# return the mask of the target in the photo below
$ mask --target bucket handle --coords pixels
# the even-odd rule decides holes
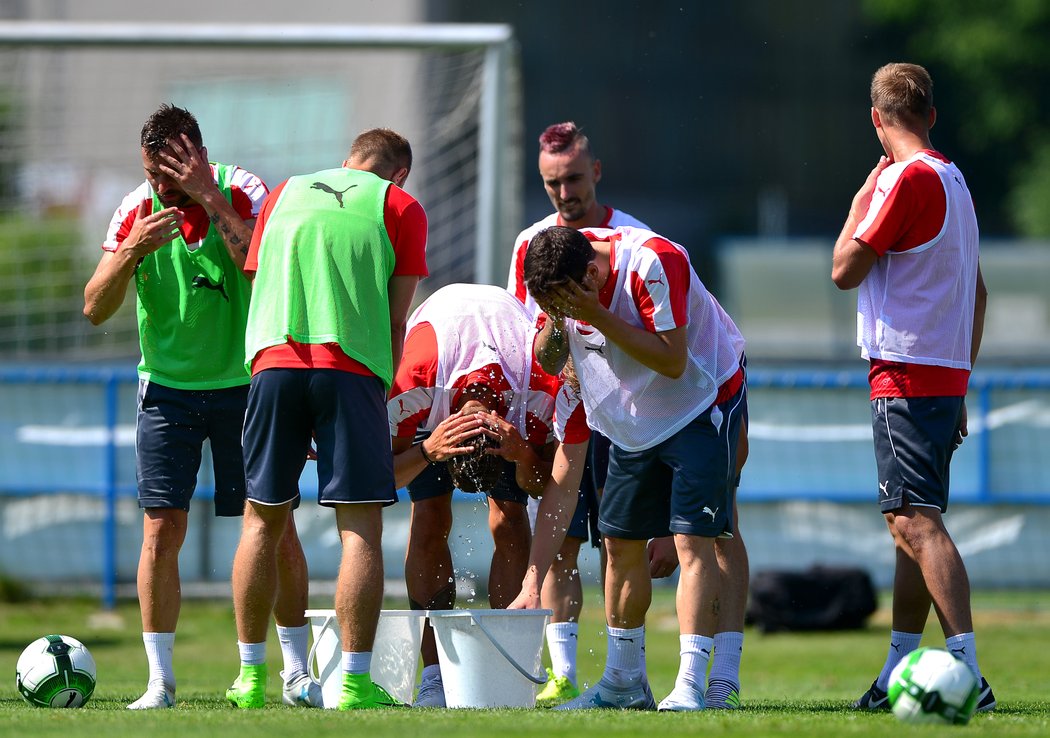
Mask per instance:
[[[497,650],[510,664],[514,668],[523,676],[530,681],[538,685],[546,684],[547,678],[546,672],[540,675],[534,675],[519,664],[495,638],[484,624],[481,619],[471,613],[471,619],[481,630],[491,643]]]
[[[308,654],[307,663],[308,674],[314,682],[320,682],[320,677],[316,662],[316,651],[321,638],[325,631],[330,628],[335,616],[326,616],[321,628],[314,639]]]

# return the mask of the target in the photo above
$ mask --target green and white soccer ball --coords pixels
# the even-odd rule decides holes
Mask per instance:
[[[980,691],[978,680],[969,667],[946,650],[938,648],[921,648],[914,651],[900,661],[892,672],[889,680],[888,695],[892,711],[901,721],[913,723],[967,724],[975,710]]]
[[[16,686],[22,697],[32,705],[43,707],[67,708],[80,707],[92,696],[96,683],[96,667],[93,657],[83,643],[76,639],[65,635],[47,635],[36,640],[26,647],[18,659],[16,667]]]

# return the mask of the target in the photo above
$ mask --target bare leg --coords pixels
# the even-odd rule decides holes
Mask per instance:
[[[901,510],[885,515],[899,551],[897,571],[900,581],[895,576],[894,597],[894,628],[908,626],[916,629],[907,632],[921,632],[920,617],[923,625],[928,611],[928,603],[932,601],[945,637],[971,632],[973,628],[970,604],[970,587],[966,570],[958,550],[944,526],[940,512],[937,508],[906,506]],[[914,562],[914,566],[906,564],[902,572],[901,556]],[[897,600],[899,594],[904,598],[899,610]],[[916,576],[916,569],[921,575],[921,583]]]
[[[652,588],[645,540],[618,539],[606,537],[604,541],[607,554],[607,564],[605,578],[606,614],[608,626],[626,629],[643,627],[646,613],[651,603]]]
[[[234,557],[232,581],[238,640],[243,643],[262,643],[266,641],[269,620],[274,608],[278,583],[277,551],[281,540],[285,533],[290,512],[290,503],[278,506],[260,505],[250,501],[245,506],[241,538]]]
[[[566,537],[544,581],[541,593],[542,606],[553,611],[551,622],[578,622],[582,607],[582,584],[578,568],[578,560],[582,539]]]
[[[414,608],[421,609],[450,609],[455,603],[455,587],[453,567],[448,541],[452,525],[451,494],[412,503],[409,538],[406,550],[405,569],[407,591]],[[439,663],[433,631],[428,622],[424,629],[421,652],[424,667]]]
[[[378,503],[344,504],[335,506],[337,523],[342,543],[342,557],[338,576],[335,606],[341,629],[342,650],[352,652],[368,652],[372,650],[383,599],[384,570],[381,544],[382,532],[382,505]]]
[[[516,502],[489,498],[489,525],[495,545],[488,582],[489,603],[492,608],[504,608],[512,602],[519,591],[528,565],[531,535],[526,506]]]
[[[143,631],[151,633],[175,633],[181,606],[181,592],[179,566],[179,554],[187,533],[188,515],[184,510],[149,508],[144,512],[143,540],[137,572],[137,587],[140,606]]]
[[[721,604],[718,591],[720,576],[714,548],[714,539],[691,535],[675,534],[675,542],[681,568],[676,599],[680,633],[713,637],[718,620]]]
[[[289,514],[287,525],[278,545],[277,566],[277,590],[274,611],[275,619],[278,625],[289,627],[299,627],[306,624],[305,610],[308,604],[309,577],[307,563],[296,528],[293,514]]]

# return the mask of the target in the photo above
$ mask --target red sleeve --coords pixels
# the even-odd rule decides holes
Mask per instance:
[[[688,325],[688,304],[691,279],[691,270],[687,257],[670,242],[659,238],[651,238],[644,246],[654,252],[657,259],[644,274],[639,272],[631,274],[631,289],[641,318],[647,329],[653,332],[661,332]]]
[[[231,204],[242,220],[249,221],[253,219],[253,212],[254,208],[253,203],[249,196],[243,191],[239,187],[231,186]]]
[[[392,184],[388,187],[384,209],[384,221],[395,252],[395,263],[394,276],[412,276],[427,277],[426,250],[428,223],[424,209],[414,198],[397,186]]]
[[[937,173],[927,164],[921,161],[916,161],[907,166],[886,194],[870,224],[855,238],[869,246],[880,256],[890,251],[901,252],[929,242],[941,232],[946,215],[946,197],[943,185]]]
[[[251,242],[243,271],[247,274],[254,274],[258,267],[258,251],[267,220],[288,180],[285,180],[268,194],[261,208],[253,230]]]
[[[116,232],[115,240],[118,248],[121,245],[128,235],[133,225],[137,218],[138,209],[136,208],[129,212],[120,224]]]
[[[527,290],[524,281],[524,260],[530,240],[526,239],[519,243],[512,256],[514,267],[514,288],[513,292],[516,298],[524,304],[527,296]]]
[[[411,437],[429,416],[436,383],[438,355],[436,334],[430,323],[422,322],[415,325],[406,336],[402,357],[389,392],[388,411],[391,423],[391,434],[399,437]]]

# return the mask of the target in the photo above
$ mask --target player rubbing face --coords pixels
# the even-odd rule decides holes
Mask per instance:
[[[595,204],[596,198],[595,188],[601,177],[601,168],[600,161],[593,159],[586,147],[575,145],[570,149],[557,153],[553,153],[541,150],[539,157],[539,170],[551,203],[556,209],[564,222],[571,224],[580,221]]]
[[[184,192],[176,181],[162,170],[161,165],[165,163],[160,154],[165,153],[177,159],[179,158],[171,147],[167,147],[151,157],[145,148],[141,149],[142,163],[146,178],[158,198],[165,207],[184,207],[189,205],[193,202],[191,197]],[[207,157],[206,148],[201,147],[197,154],[207,163]]]

